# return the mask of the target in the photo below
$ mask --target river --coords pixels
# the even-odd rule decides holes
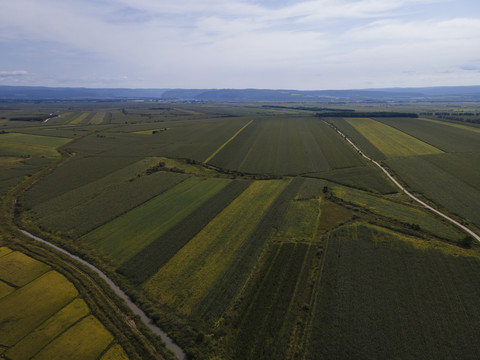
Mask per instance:
[[[108,276],[96,267],[83,259],[53,244],[30,233],[24,230],[19,229],[22,233],[31,238],[47,245],[65,254],[88,267],[97,273],[119,297],[123,299],[134,314],[139,316],[141,321],[154,333],[160,336],[166,347],[169,350],[180,360],[187,360],[188,358],[185,352],[169,337],[167,333],[160,328],[135,304],[131,300]]]

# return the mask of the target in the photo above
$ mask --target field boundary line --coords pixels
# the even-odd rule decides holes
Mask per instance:
[[[402,186],[385,168],[385,167],[378,162],[372,159],[365,154],[345,135],[332,124],[329,123],[324,120],[322,120],[334,129],[352,146],[359,152],[359,154],[375,165],[382,170],[393,183],[404,193],[419,204],[452,223],[473,237],[480,243],[480,236],[473,231],[452,218],[431,206],[418,198],[411,193]]]
[[[227,145],[239,135],[245,128],[251,124],[254,120],[252,119],[245,125],[240,129],[229,139],[223,144],[212,154],[205,160],[204,159],[204,163],[207,163],[215,156]]]

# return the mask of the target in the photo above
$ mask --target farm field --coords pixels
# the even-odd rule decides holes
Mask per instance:
[[[191,359],[267,359],[395,358],[468,358],[477,351],[473,334],[480,316],[475,307],[479,278],[480,246],[460,230],[406,198],[378,168],[361,156],[335,128],[343,132],[367,155],[377,160],[411,191],[475,230],[480,227],[476,207],[480,201],[479,127],[426,118],[396,118],[374,117],[375,110],[386,108],[386,104],[299,104],[127,101],[107,102],[16,104],[0,124],[0,139],[17,139],[19,151],[10,153],[0,145],[0,193],[7,226],[0,223],[0,354],[13,358],[51,359],[61,352],[68,358],[126,359],[136,352],[115,321],[129,327],[118,312],[110,316],[109,305],[93,307],[89,294],[98,287],[92,282],[82,288],[66,273],[61,274],[54,260],[44,263],[5,245],[13,241],[9,231],[19,227],[69,250],[101,268],[159,326],[179,344]],[[355,108],[371,117],[326,118],[316,114],[330,109],[338,111]],[[8,323],[1,315],[19,310],[15,331],[7,331]],[[403,112],[437,104],[388,104]],[[43,141],[53,156],[39,152],[25,153]],[[149,339],[157,350],[163,346]]]
[[[189,175],[164,171],[154,171],[161,161],[157,158],[146,158],[91,182],[36,205],[26,215],[45,229],[52,229],[70,237],[79,237],[107,223],[122,214],[123,214],[173,187],[186,179]]]
[[[217,166],[249,173],[262,173],[286,175],[325,171],[332,169],[365,166],[364,160],[356,154],[354,150],[345,145],[342,139],[330,128],[316,119],[308,118],[293,119],[289,118],[279,118],[271,119],[267,118],[255,120],[219,152],[210,162]]]
[[[455,175],[443,170],[442,168],[420,157],[416,158],[402,159],[395,159],[387,161],[387,165],[397,174],[415,191],[420,193],[461,217],[470,220],[480,227],[480,214],[477,210],[480,199],[480,191],[476,188],[462,181]]]
[[[307,359],[352,358],[360,357],[428,359],[474,358],[479,350],[473,330],[479,325],[480,315],[476,301],[478,297],[477,274],[480,264],[478,257],[465,255],[456,247],[437,248],[432,244],[419,248],[416,240],[406,240],[401,236],[363,225],[356,225],[341,228],[329,235],[324,267],[317,285],[318,287],[315,312],[310,325],[311,330],[307,355]]]
[[[114,342],[114,338],[96,317],[92,315],[89,308],[71,282],[49,266],[18,251],[13,251],[6,247],[0,247],[0,345],[5,359],[46,359],[75,356],[80,359],[95,359]],[[123,349],[119,346],[118,352],[124,353]]]
[[[389,218],[394,221],[398,221],[410,225],[418,225],[422,229],[440,238],[444,238],[454,240],[458,240],[464,236],[464,233],[427,210],[420,208],[416,208],[409,205],[395,202],[380,198],[363,191],[336,185],[332,187],[332,193],[341,200],[354,204],[364,209],[367,209],[375,213]]]
[[[258,223],[263,214],[286,184],[282,181],[258,181],[253,183],[238,197],[234,200],[192,239],[149,280],[144,286],[147,293],[161,303],[170,306],[183,313],[189,314],[194,305],[205,296],[207,292],[231,262],[232,258]],[[239,218],[238,214],[246,214]]]
[[[0,153],[9,156],[22,157],[26,158],[31,157],[39,157],[54,158],[59,157],[59,154],[56,150],[56,148],[66,143],[68,139],[58,137],[54,137],[31,135],[16,133],[7,133],[5,134],[0,134]]]
[[[81,240],[108,255],[117,262],[121,263],[138,252],[180,221],[228,184],[230,180],[219,179],[204,180],[200,178],[192,177],[179,184],[168,191],[158,196],[84,236]]]
[[[346,121],[365,137],[373,145],[388,158],[403,157],[432,154],[442,153],[442,151],[409,135],[369,118],[347,118]]]

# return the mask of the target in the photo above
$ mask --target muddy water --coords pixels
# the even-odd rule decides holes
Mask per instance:
[[[142,322],[154,333],[160,336],[166,347],[180,360],[187,360],[188,358],[183,350],[169,337],[167,333],[160,328],[139,308],[129,298],[110,278],[95,266],[59,247],[24,230],[19,229],[22,233],[35,240],[43,243],[63,253],[94,270],[109,286],[117,295],[125,301],[134,314],[139,316]]]

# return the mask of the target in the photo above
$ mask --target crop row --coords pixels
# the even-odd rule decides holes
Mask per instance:
[[[477,278],[480,267],[479,258],[471,256],[458,256],[459,247],[448,245],[452,254],[445,253],[433,244],[425,243],[423,248],[416,247],[419,240],[411,243],[398,236],[367,226],[343,227],[330,235],[322,275],[317,281],[315,313],[311,322],[311,333],[306,359],[356,358],[393,358],[432,359],[475,358],[480,350],[475,330],[480,326],[480,311],[478,307],[479,288]]]
[[[334,168],[339,168],[364,165],[364,161],[334,131],[322,122],[314,118],[281,118],[271,119],[257,119],[218,153],[212,161],[214,165],[243,172],[252,173],[285,174],[297,174],[324,171]]]
[[[208,201],[203,202],[200,206],[196,206],[194,211],[180,221],[174,226],[152,241],[135,255],[130,258],[119,267],[117,271],[137,283],[142,283],[153,275],[172,257],[228,205],[248,187],[249,182],[245,181],[232,181],[214,194],[208,197]],[[208,181],[225,182],[226,180],[217,179],[207,180]]]
[[[262,359],[285,358],[291,332],[295,324],[296,313],[302,309],[298,294],[302,293],[309,267],[308,263],[311,256],[310,246],[304,244],[282,243],[272,247],[268,258],[251,287],[247,290],[240,309],[236,327],[234,354],[236,359]]]
[[[422,158],[417,158],[393,159],[387,162],[388,166],[413,190],[421,193],[450,211],[459,215],[463,218],[468,219],[480,226],[480,213],[477,206],[480,202],[480,192],[477,188],[473,187],[462,181],[455,175],[450,174],[438,166]]]
[[[43,228],[75,238],[85,234],[167,190],[188,177],[186,175],[164,172],[155,173],[147,176],[137,176],[144,172],[147,167],[159,162],[154,158],[140,161],[112,173],[104,177],[72,190],[35,206],[29,213]]]
[[[177,311],[188,314],[198,301],[204,297],[215,282],[220,277],[236,255],[238,249],[243,244],[260,220],[263,214],[279,193],[286,185],[286,181],[255,181],[222,211],[158,271],[144,286],[150,296],[160,303],[174,307]]]
[[[291,200],[295,198],[304,180],[300,178],[296,178],[289,182],[288,184],[275,199],[264,213],[261,219],[254,229],[243,243],[238,249],[232,260],[221,276],[217,279],[205,297],[198,302],[192,310],[192,317],[198,318],[209,324],[215,323],[229,307],[257,263],[267,243],[272,237],[281,224],[289,206]]]
[[[206,179],[191,177],[176,186],[128,212],[118,217],[84,236],[82,240],[92,248],[100,251],[114,260],[117,264],[127,260],[158,239],[168,231],[186,218],[190,214],[229,184],[230,180],[224,179]]]

